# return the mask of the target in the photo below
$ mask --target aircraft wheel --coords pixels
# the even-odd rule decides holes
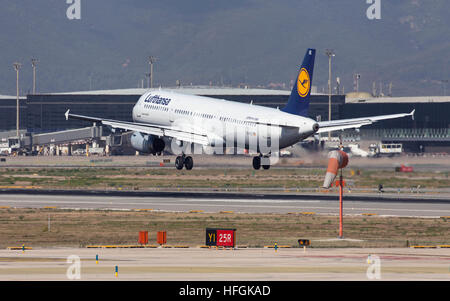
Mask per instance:
[[[184,162],[183,157],[181,156],[177,156],[176,161],[175,159],[175,163],[176,169],[181,170],[183,168]]]
[[[263,163],[261,164],[263,168],[263,169],[268,170],[270,167],[270,158],[268,156],[264,156],[263,159]]]
[[[253,157],[253,168],[257,170],[259,170],[261,166],[261,157],[257,156],[255,157]]]
[[[191,170],[193,167],[193,160],[191,156],[187,156],[184,161],[184,164],[187,170]]]

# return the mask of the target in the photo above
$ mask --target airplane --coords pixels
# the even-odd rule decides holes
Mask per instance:
[[[414,112],[397,114],[326,121],[318,122],[308,117],[308,111],[316,50],[309,48],[306,52],[291,93],[286,105],[282,109],[265,107],[257,105],[194,95],[187,95],[163,90],[146,92],[139,99],[133,108],[132,115],[133,122],[130,122],[73,114],[68,109],[65,114],[66,120],[71,119],[83,120],[110,127],[114,130],[132,131],[131,140],[131,146],[140,152],[154,154],[160,154],[170,142],[172,149],[179,148],[175,162],[175,166],[179,171],[184,167],[188,170],[193,169],[193,158],[186,155],[186,145],[199,145],[205,150],[209,148],[220,149],[231,146],[236,148],[240,147],[249,152],[257,154],[253,159],[252,164],[254,169],[269,169],[271,165],[270,158],[282,149],[295,144],[309,137],[321,133],[349,129],[358,129],[363,126],[382,120],[412,116],[414,119]]]

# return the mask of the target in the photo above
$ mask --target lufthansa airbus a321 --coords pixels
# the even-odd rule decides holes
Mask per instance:
[[[248,150],[259,155],[253,157],[253,169],[270,168],[270,157],[282,149],[295,144],[310,136],[320,133],[361,127],[381,120],[413,116],[415,112],[396,114],[317,122],[308,117],[308,111],[316,49],[308,49],[298,73],[295,83],[287,103],[284,108],[278,109],[194,95],[186,95],[168,91],[150,91],[142,95],[134,107],[132,113],[133,122],[129,122],[72,114],[69,109],[65,114],[66,119],[78,119],[92,122],[120,130],[133,131],[131,138],[131,144],[137,151],[153,154],[160,154],[170,142],[173,150],[174,146],[181,148],[174,164],[178,170],[184,168],[190,170],[193,166],[193,158],[185,154],[182,147],[186,145],[200,145],[202,149],[213,148],[217,151],[229,146]]]

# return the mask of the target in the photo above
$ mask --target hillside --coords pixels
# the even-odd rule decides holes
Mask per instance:
[[[31,57],[38,57],[38,92],[48,92],[137,87],[148,71],[147,56],[157,56],[154,81],[155,85],[175,85],[176,79],[185,84],[218,84],[235,85],[246,82],[252,86],[279,83],[289,84],[294,77],[306,49],[311,46],[318,49],[314,82],[320,90],[326,87],[328,62],[324,52],[326,48],[336,49],[336,56],[333,62],[333,76],[340,76],[346,92],[353,90],[352,74],[356,72],[361,73],[360,90],[371,91],[373,81],[384,84],[383,91],[387,92],[387,83],[392,82],[394,96],[421,95],[442,95],[444,90],[440,80],[450,78],[450,20],[447,15],[450,10],[450,2],[443,0],[414,0],[382,1],[382,20],[368,20],[366,16],[367,4],[361,0],[322,1],[288,0],[277,1],[255,0],[217,2],[202,0],[189,2],[185,1],[111,0],[81,1],[81,20],[70,20],[66,17],[67,3],[61,0],[35,1],[31,0],[13,1],[0,0],[0,43],[1,47],[0,66],[0,94],[15,94],[15,75],[12,65],[14,61],[22,62],[21,77],[21,93],[31,92],[32,80]]]

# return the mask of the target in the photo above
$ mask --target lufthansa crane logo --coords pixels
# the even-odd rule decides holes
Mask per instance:
[[[305,97],[308,95],[310,88],[310,77],[308,71],[304,68],[302,68],[298,76],[297,83],[297,90],[300,97]]]

